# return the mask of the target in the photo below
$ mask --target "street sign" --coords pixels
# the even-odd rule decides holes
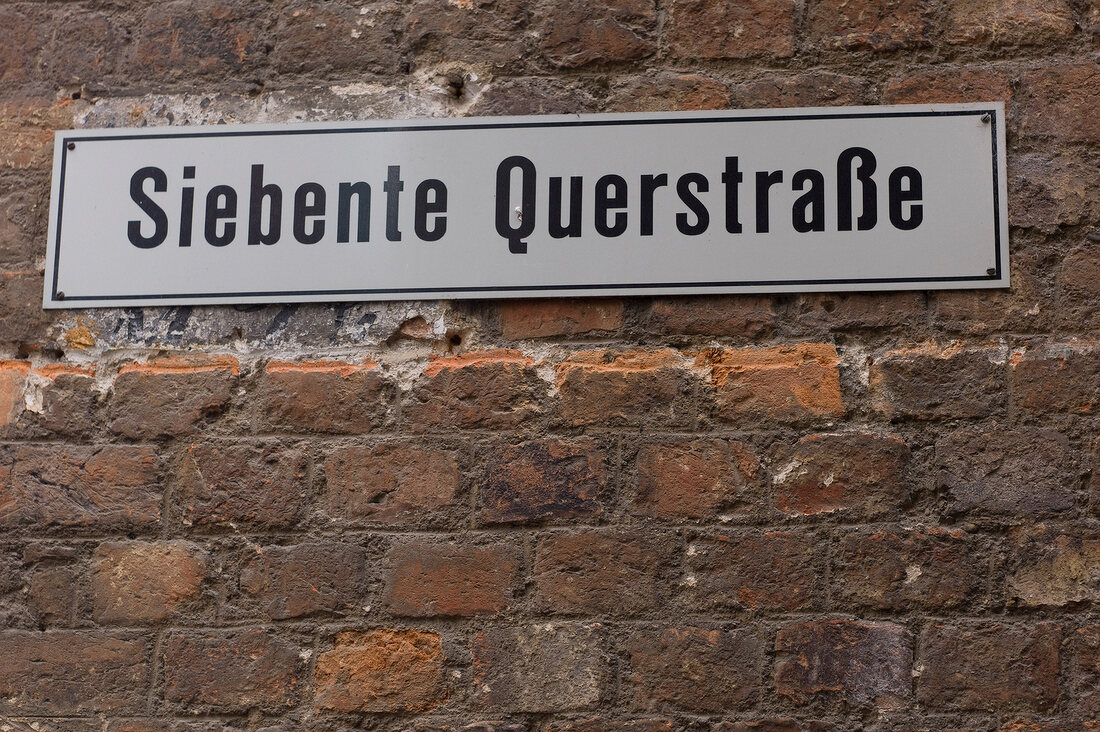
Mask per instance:
[[[406,299],[988,288],[1009,286],[1003,103],[531,117],[60,131],[56,136],[44,305],[48,308],[118,306]]]

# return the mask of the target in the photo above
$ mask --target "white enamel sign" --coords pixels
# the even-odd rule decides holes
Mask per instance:
[[[1009,283],[1003,104],[980,104],[569,116],[61,131],[56,136],[44,306],[49,308],[137,305],[646,294],[745,293],[1007,287]]]

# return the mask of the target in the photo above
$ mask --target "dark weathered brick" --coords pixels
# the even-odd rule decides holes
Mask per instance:
[[[0,448],[0,528],[34,527],[35,531],[51,528],[69,528],[89,530],[150,530],[160,521],[161,491],[158,485],[158,460],[153,448],[142,446],[76,446],[26,445]]]
[[[95,631],[31,632],[9,630],[0,632],[0,646],[3,650],[4,662],[0,664],[0,713],[15,714],[75,716],[94,713],[138,712],[144,710],[150,674],[147,658],[149,639],[139,635]]]
[[[517,588],[521,564],[519,553],[509,546],[489,545],[484,546],[434,543],[419,541],[396,546],[388,555],[389,573],[383,601],[388,610],[395,615],[417,617],[452,616],[467,616],[496,613],[504,610],[512,604]]]
[[[1009,183],[1009,220],[1014,226],[1031,227],[1047,233],[1055,232],[1059,226],[1072,225],[1094,220],[1100,217],[1100,182],[1093,177],[1094,165],[1073,155],[1032,154],[1015,156]]]
[[[819,548],[812,535],[790,532],[754,531],[750,532],[728,532],[694,540],[688,547],[686,560],[689,572],[689,586],[697,604],[706,608],[714,607],[756,610],[794,611],[811,609],[814,605],[819,574],[816,559]]]
[[[664,442],[643,444],[639,449],[636,461],[637,491],[632,508],[636,513],[666,520],[696,519],[711,520],[722,517],[747,516],[758,512],[762,509],[763,492],[757,481],[759,473],[759,460],[747,444],[719,439],[700,439],[696,440],[669,440]]]
[[[516,625],[490,628],[477,633],[472,642],[474,670],[474,706],[509,712],[557,712],[585,710],[595,707],[605,695],[610,675],[609,657],[603,648],[603,632],[599,625],[549,624],[534,626]]]
[[[1045,349],[1030,350],[1021,356],[1012,359],[1010,385],[1013,403],[1021,409],[1032,414],[1093,414],[1100,410],[1100,351],[1083,350],[1068,346],[1051,346]]]
[[[531,16],[530,4],[518,0],[472,0],[460,3],[440,3],[435,0],[421,0],[412,5],[406,16],[406,35],[415,54],[429,61],[454,61],[487,63],[499,67],[521,66],[528,47],[526,34]]]
[[[832,574],[836,597],[844,607],[858,607],[892,611],[905,611],[915,608],[936,611],[951,609],[978,600],[988,572],[988,560],[983,560],[975,541],[962,532],[935,528],[909,530],[897,529],[852,532],[842,538]]]
[[[141,439],[186,435],[199,431],[207,421],[217,417],[227,407],[239,370],[237,359],[227,356],[185,356],[124,365],[116,378],[110,399],[109,426],[112,431],[128,438]]]
[[[1020,126],[1024,134],[1039,137],[1052,137],[1065,142],[1100,142],[1100,66],[1090,63],[1047,67],[1028,72],[1022,78],[1025,99]]]
[[[907,469],[910,455],[908,447],[900,437],[893,435],[882,436],[873,434],[851,433],[813,435],[807,436],[791,447],[777,449],[772,469],[776,508],[789,515],[810,515],[824,513],[852,514],[857,516],[878,517],[898,512],[908,503]]]
[[[759,698],[764,649],[758,637],[751,632],[693,627],[635,628],[624,645],[629,661],[628,679],[631,706],[637,710],[652,711],[664,709],[709,714],[745,709],[754,705]]]
[[[154,542],[108,542],[97,547],[93,560],[91,583],[94,619],[101,624],[134,624],[155,623],[172,616],[182,610],[192,609],[202,590],[202,585],[208,570],[208,560],[201,548],[192,543],[180,541],[158,541]]]
[[[698,411],[696,375],[690,370],[690,363],[682,354],[670,350],[652,351],[639,349],[625,352],[587,351],[577,353],[557,366],[558,384],[561,415],[568,425],[634,426],[644,424],[671,426],[693,424]]]
[[[607,481],[604,452],[593,439],[569,440],[552,439],[502,446],[495,451],[479,494],[480,518],[484,523],[524,523],[553,519],[596,517],[602,512],[600,493]]]
[[[1100,625],[1089,625],[1069,632],[1070,672],[1077,676],[1076,695],[1083,712],[1095,719],[1100,713]]]
[[[891,709],[905,706],[910,696],[910,682],[912,659],[909,634],[904,627],[893,623],[846,620],[811,620],[786,626],[779,630],[776,639],[775,683],[779,694],[799,704],[806,704],[816,697],[834,697],[854,705]]]
[[[820,70],[783,75],[769,75],[735,84],[730,88],[733,108],[769,108],[858,105],[865,102],[870,92],[871,84],[866,79]]]
[[[320,613],[344,613],[363,599],[370,587],[371,565],[367,550],[354,544],[331,542],[319,542],[282,546],[265,546],[247,550],[248,556],[240,572],[240,589],[254,599],[268,617],[278,620],[307,616]]]
[[[457,502],[462,482],[458,458],[455,452],[410,442],[374,445],[353,445],[337,448],[328,455],[325,463],[326,485],[324,507],[329,517],[354,523],[363,522],[415,525],[438,517],[440,513]]]
[[[1087,528],[1071,526],[1061,527],[1038,524],[1033,526],[1016,527],[1009,532],[1010,548],[1008,563],[1007,594],[1010,601],[1021,606],[1036,607],[1048,606],[1059,607],[1082,602],[1100,600],[1100,534]]]
[[[194,75],[227,76],[254,68],[264,58],[264,37],[261,18],[262,6],[251,2],[233,2],[229,0],[199,0],[195,2],[177,1],[153,5],[142,18],[129,62],[142,78],[166,81]]]
[[[638,60],[654,53],[657,47],[654,35],[657,23],[656,5],[654,0],[607,0],[598,4],[587,3],[582,0],[560,0],[549,7],[540,41],[542,53],[554,66],[566,68],[580,67],[592,63],[603,63]]]
[[[243,526],[265,529],[289,528],[298,525],[307,515],[310,477],[310,462],[303,450],[272,442],[206,442],[188,445],[178,464],[175,497],[184,524],[204,529]]]
[[[1017,0],[1007,3],[990,0],[955,0],[949,4],[947,19],[947,40],[951,43],[963,43],[986,42],[1004,44],[1043,44],[1073,35],[1075,28],[1073,8],[1067,0]]]
[[[675,551],[672,542],[662,536],[622,531],[586,531],[579,533],[552,534],[541,539],[537,544],[533,571],[536,603],[541,610],[558,614],[638,613],[655,607],[666,591],[661,588],[672,580],[662,573],[662,563]]]
[[[620,81],[613,86],[607,104],[607,111],[624,112],[727,109],[730,105],[730,94],[728,86],[719,80],[700,74],[659,72],[628,78]]]
[[[392,3],[370,3],[360,6],[329,2],[314,2],[299,0],[281,9],[272,59],[276,69],[283,73],[322,72],[332,73],[349,72],[382,74],[396,72],[399,68],[403,51],[400,39],[404,18],[399,5]],[[315,52],[323,47],[324,53]]]
[[[331,710],[341,712],[423,712],[447,700],[448,693],[443,678],[443,653],[440,635],[431,631],[382,629],[363,632],[349,631],[338,634],[333,648],[320,654],[313,675],[316,707],[320,710]]]
[[[226,711],[264,707],[287,707],[296,703],[299,681],[299,651],[294,645],[265,630],[225,630],[172,632],[165,637],[162,648],[165,698],[170,702],[182,703],[190,711],[201,708]]]
[[[1049,709],[1057,699],[1061,633],[1057,625],[1045,623],[1027,627],[1012,625],[973,622],[962,624],[937,623],[926,628],[921,635],[917,693],[919,701],[931,709],[988,710],[1030,709],[1037,711]]]
[[[998,428],[995,424],[987,430],[972,428],[959,430],[937,441],[935,450],[937,470],[936,484],[944,493],[948,514],[965,514],[972,517],[1003,516],[1026,518],[1063,513],[1074,509],[1074,463],[1066,436],[1049,430]]]
[[[883,2],[872,0],[821,0],[811,6],[808,19],[811,40],[823,46],[833,48],[885,50],[923,45],[928,42],[932,16],[930,4],[921,0],[890,0]]]
[[[676,0],[671,5],[668,32],[669,53],[675,57],[705,59],[768,57],[779,58],[791,56],[794,52],[795,3],[791,0],[751,0],[747,2],[735,2],[731,0]]]
[[[531,359],[515,351],[470,352],[451,358],[440,358],[431,362],[411,390],[402,407],[402,422],[416,432],[440,429],[510,429],[518,427],[536,416],[540,410],[540,399],[546,394],[546,385],[538,375]]]
[[[936,345],[891,351],[877,358],[871,368],[870,380],[873,404],[878,412],[890,418],[934,419],[956,417],[987,417],[1002,410],[1005,399],[1006,368],[1002,354],[997,349],[980,349],[966,350],[959,347],[940,348]]]
[[[756,296],[710,296],[706,297],[683,297],[654,299],[644,317],[645,330],[663,335],[694,335],[759,337],[771,332],[775,321],[772,298]]]

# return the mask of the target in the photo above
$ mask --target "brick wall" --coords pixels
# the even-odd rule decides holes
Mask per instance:
[[[0,2],[0,731],[382,730],[639,731],[977,730],[1079,732],[1100,724],[1100,492],[1093,470],[1100,444],[1100,84],[1098,0],[320,0]],[[1007,101],[1013,288],[1009,291],[41,311],[51,132],[56,128],[531,113],[969,101]]]

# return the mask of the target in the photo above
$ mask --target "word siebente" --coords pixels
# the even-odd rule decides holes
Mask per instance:
[[[675,228],[687,237],[704,234],[711,225],[711,211],[698,195],[712,189],[708,176],[690,171],[671,183],[667,173],[640,175],[636,212],[631,209],[630,185],[622,175],[608,174],[597,179],[591,189],[594,232],[603,237],[622,237],[635,220],[640,236],[654,235],[655,202],[661,188],[672,187],[686,210],[674,213]],[[517,155],[503,159],[496,171],[495,228],[513,254],[523,254],[538,222],[537,171],[531,159]],[[836,231],[871,230],[878,224],[877,157],[867,148],[851,147],[838,154],[836,169]],[[146,191],[149,182],[153,193],[168,192],[168,175],[158,167],[141,167],[130,179],[130,197],[152,222],[152,234],[142,234],[149,221],[130,220],[127,229],[129,241],[137,248],[150,249],[165,243],[170,232],[168,214]],[[264,181],[264,165],[252,165],[247,212],[247,243],[271,245],[280,242],[284,209],[282,188]],[[586,184],[582,176],[570,176],[568,196],[564,195],[563,177],[548,178],[546,233],[554,239],[583,237]],[[327,189],[318,182],[306,182],[296,189],[289,205],[294,240],[302,244],[316,244],[325,237],[330,212]],[[887,178],[887,205],[889,222],[899,230],[913,230],[923,222],[923,185],[921,173],[912,166],[899,166]],[[802,168],[790,176],[791,191],[802,192],[791,206],[790,223],[798,233],[826,231],[826,178],[820,170]],[[371,241],[371,185],[361,181],[339,183],[336,193],[336,239],[339,244],[351,241],[354,220],[355,242]],[[441,240],[447,232],[447,186],[438,179],[427,179],[416,185],[413,206],[413,229],[418,240],[429,242]],[[208,244],[221,247],[237,241],[238,193],[231,185],[215,185],[205,195],[202,234]],[[740,170],[738,156],[725,157],[721,177],[724,227],[729,234],[742,234],[741,199],[745,174]],[[785,172],[755,171],[753,191],[756,233],[768,233],[772,226],[771,189],[784,183]],[[398,222],[404,185],[399,166],[392,165],[383,184],[386,240],[394,242],[403,240]],[[181,187],[178,246],[192,246],[195,193],[194,186]],[[852,192],[859,184],[860,213],[856,215]],[[184,167],[183,180],[195,179],[195,166]],[[513,181],[518,182],[519,197],[512,198]]]

